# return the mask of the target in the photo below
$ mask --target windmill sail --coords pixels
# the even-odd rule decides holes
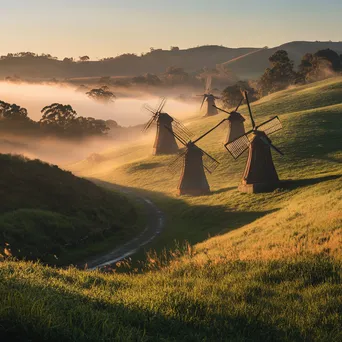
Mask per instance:
[[[143,132],[146,132],[150,127],[154,122],[155,124],[156,119],[154,115],[153,115],[151,119],[147,122],[143,129]]]
[[[181,171],[184,163],[184,159],[186,152],[186,150],[183,150],[183,151],[179,153],[177,157],[170,163],[167,166],[170,173],[174,175]]]
[[[282,129],[283,128],[278,116],[276,116],[256,127],[257,130],[262,131],[267,135],[269,135],[278,131]]]
[[[184,140],[188,142],[193,135],[193,133],[180,122],[177,120],[173,118],[172,127],[174,132]]]
[[[202,157],[204,169],[205,168],[210,174],[214,172],[219,165],[220,163],[215,159],[203,150],[201,148],[201,150],[203,153],[203,157]]]
[[[225,145],[226,148],[230,153],[233,157],[235,159],[236,159],[243,153],[247,150],[250,144],[250,140],[249,140],[248,136],[252,131],[249,132],[243,135],[231,142]]]

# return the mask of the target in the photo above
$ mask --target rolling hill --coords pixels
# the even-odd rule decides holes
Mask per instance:
[[[284,50],[288,52],[290,59],[294,61],[296,67],[298,66],[303,56],[307,53],[315,53],[320,50],[328,48],[335,51],[340,54],[342,54],[342,42],[318,42],[294,41],[296,42],[291,42],[272,48],[257,50],[230,60],[221,65],[228,68],[242,79],[255,79],[261,76],[266,68],[269,67],[269,57],[278,50]]]
[[[181,67],[189,71],[194,71],[202,69],[204,67],[214,67],[218,64],[247,53],[256,50],[255,48],[230,48],[219,46],[202,46],[183,50],[173,51],[157,49],[148,53],[139,56],[131,54],[126,54],[100,61],[76,62],[65,62],[54,59],[42,57],[27,57],[23,58],[13,57],[0,59],[0,77],[16,75],[22,78],[64,78],[87,77],[116,76],[134,76],[146,73],[164,73],[167,67],[174,66]]]
[[[274,156],[275,165],[283,182],[281,188],[271,193],[253,195],[238,193],[237,188],[247,155],[234,162],[220,143],[224,136],[223,128],[203,139],[199,146],[222,162],[216,172],[208,177],[212,190],[210,196],[178,198],[174,193],[178,179],[167,172],[167,165],[174,157],[149,157],[153,139],[148,143],[131,145],[104,153],[102,163],[92,163],[87,159],[69,167],[77,174],[119,184],[142,192],[153,200],[165,212],[167,219],[164,231],[152,245],[159,253],[149,253],[142,270],[135,269],[135,264],[119,263],[115,273],[87,272],[72,268],[61,270],[27,262],[4,261],[0,266],[0,329],[10,338],[74,341],[101,340],[158,341],[221,340],[242,341],[256,340],[269,341],[341,341],[342,307],[342,205],[342,77],[327,80],[275,93],[252,104],[257,123],[278,113],[284,127],[282,131],[272,136],[273,143],[286,153],[284,157]],[[214,117],[190,119],[186,125],[197,135],[215,125],[224,115]],[[246,108],[242,106],[242,114],[247,114]]]
[[[14,257],[35,260],[39,259],[52,264],[70,263],[77,258],[91,254],[92,248],[106,240],[111,238],[111,245],[121,243],[139,231],[137,212],[135,206],[123,195],[111,191],[107,191],[86,180],[76,177],[69,172],[63,171],[56,166],[47,164],[37,160],[31,160],[18,156],[1,154],[0,159],[0,187],[1,191],[0,202],[0,254],[9,253]]]
[[[268,66],[268,58],[276,51],[280,49],[286,50],[297,66],[304,54],[308,52],[314,53],[321,49],[331,48],[342,55],[342,42],[313,42],[299,41],[291,42],[272,48],[233,48],[211,45],[179,50],[165,50],[157,49],[140,56],[130,54],[126,54],[100,61],[76,62],[64,61],[43,57],[4,57],[0,59],[0,77],[4,77],[16,75],[24,79],[31,79],[35,80],[56,78],[63,79],[100,77],[105,76],[135,76],[147,73],[153,73],[157,74],[164,73],[167,68],[171,66],[181,67],[188,72],[195,72],[205,68],[215,68],[218,64],[229,68],[240,79],[258,78]]]

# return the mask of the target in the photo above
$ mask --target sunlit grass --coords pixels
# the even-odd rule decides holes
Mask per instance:
[[[153,199],[166,215],[166,228],[152,246],[157,252],[150,252],[145,258],[140,254],[131,262],[122,262],[107,273],[82,271],[74,269],[54,269],[26,262],[6,261],[0,264],[0,330],[8,340],[21,339],[60,341],[273,341],[341,341],[342,309],[341,263],[342,231],[342,78],[336,78],[270,95],[253,105],[258,123],[278,113],[285,129],[271,137],[274,143],[286,153],[284,157],[273,155],[280,178],[285,181],[277,191],[265,194],[249,195],[236,191],[247,155],[235,163],[222,147],[223,129],[201,141],[200,146],[221,161],[220,169],[208,178],[213,192],[208,196],[179,198],[174,193],[178,180],[167,172],[167,164],[173,157],[149,157],[152,141],[104,152],[104,162],[96,164],[84,161],[72,167],[77,173],[130,187]],[[192,119],[187,126],[198,135],[217,123],[224,115],[210,118]]]

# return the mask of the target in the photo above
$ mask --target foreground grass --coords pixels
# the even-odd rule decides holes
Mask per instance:
[[[59,270],[22,262],[6,262],[0,266],[0,331],[5,340],[94,341],[162,341],[215,341],[223,340],[238,341],[258,340],[269,341],[281,340],[286,341],[340,341],[342,337],[340,327],[342,323],[342,306],[341,265],[324,256],[294,258],[286,261],[231,261],[222,259],[208,259],[206,263],[199,264],[188,255],[188,264],[174,263],[167,267],[139,275],[121,274],[105,274],[97,272],[83,272],[75,269]]]

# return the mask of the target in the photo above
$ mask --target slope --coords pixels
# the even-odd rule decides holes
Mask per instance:
[[[167,173],[166,163],[173,157],[147,157],[152,145],[128,146],[121,150],[106,152],[105,167],[84,161],[76,165],[78,172],[139,189],[154,199],[167,215],[167,226],[154,246],[158,249],[172,245],[173,238],[181,241],[187,239],[192,243],[157,255],[151,252],[142,271],[136,270],[128,263],[117,265],[116,272],[85,272],[74,269],[60,270],[29,263],[7,261],[0,264],[0,328],[8,339],[18,339],[78,341],[115,340],[142,341],[199,341],[208,340],[253,341],[341,341],[342,280],[341,249],[342,213],[341,208],[342,144],[342,77],[280,92],[253,104],[257,122],[279,113],[285,129],[271,138],[286,154],[284,158],[275,156],[275,163],[281,178],[286,181],[280,189],[268,194],[251,195],[238,193],[237,187],[246,156],[237,162],[231,160],[219,141],[225,136],[223,130],[207,137],[201,144],[204,149],[221,160],[221,166],[209,179],[213,192],[210,196],[177,198],[173,192],[178,180]],[[192,120],[188,125],[197,135],[212,126],[224,116]]]
[[[47,164],[37,160],[30,160],[19,156],[7,155],[0,155],[0,245],[2,249],[0,253],[6,248],[7,253],[19,258],[39,259],[52,263],[72,262],[74,257],[87,255],[96,244],[110,238],[112,244],[118,244],[139,231],[137,211],[134,205],[125,196],[118,193],[107,191],[86,180],[76,177],[69,172],[63,171],[56,166]]]
[[[253,104],[253,108],[257,123],[278,113],[284,125],[283,131],[273,136],[275,144],[285,152],[284,158],[274,154],[274,159],[281,179],[289,182],[285,184],[283,189],[275,193],[250,196],[239,193],[237,189],[247,156],[246,152],[236,163],[232,160],[219,141],[224,138],[224,128],[208,136],[199,143],[201,147],[222,163],[214,174],[208,176],[212,191],[212,195],[196,198],[186,197],[181,199],[174,196],[179,176],[172,176],[167,169],[167,164],[175,157],[147,157],[151,150],[151,143],[129,146],[119,150],[108,151],[103,155],[104,159],[103,163],[92,164],[88,161],[84,161],[70,167],[82,175],[100,178],[109,182],[117,182],[122,185],[145,190],[156,201],[160,202],[161,210],[173,213],[166,223],[168,228],[153,247],[170,246],[170,241],[186,239],[193,243],[199,242],[211,235],[219,234],[225,228],[233,229],[240,227],[273,210],[277,210],[308,185],[317,183],[341,175],[342,78],[336,78],[291,89],[271,95]],[[213,126],[225,116],[219,115],[215,117],[192,120],[187,126],[198,135]],[[242,106],[242,113],[247,115],[246,108]]]

